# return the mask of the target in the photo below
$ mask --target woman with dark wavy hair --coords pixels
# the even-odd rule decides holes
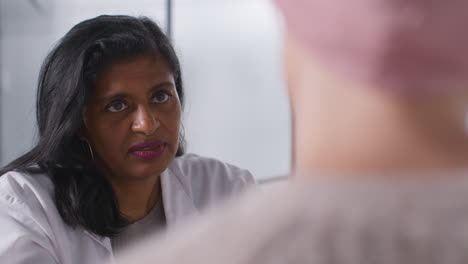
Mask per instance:
[[[10,163],[0,171],[0,231],[2,237],[0,244],[0,263],[62,263],[101,263],[112,259],[115,252],[147,234],[173,225],[218,200],[234,195],[254,182],[249,172],[216,160],[184,153],[180,122],[184,96],[179,62],[170,42],[157,25],[149,19],[124,16],[100,16],[77,24],[65,35],[47,57],[40,73],[37,97],[38,142],[32,150]]]

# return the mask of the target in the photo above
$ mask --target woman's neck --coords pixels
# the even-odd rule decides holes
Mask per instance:
[[[294,97],[295,126],[294,137],[295,155],[294,168],[297,173],[320,170],[353,172],[374,171],[428,170],[468,167],[468,140],[465,131],[466,92],[443,92],[437,95],[398,95],[372,88],[362,87],[352,87],[350,83],[334,78],[327,78],[327,73],[315,72],[316,74],[303,74],[303,80],[295,80]]]
[[[162,199],[160,176],[142,180],[111,180],[112,185],[115,193],[120,211],[130,222],[135,222],[145,217],[150,212],[154,205]]]
[[[345,171],[406,170],[459,168],[468,167],[468,139],[461,129],[451,129],[439,130],[429,125],[420,123],[413,126],[408,123],[408,119],[398,120],[376,119],[365,122],[358,116],[353,122],[350,115],[351,120],[336,120],[320,123],[315,121],[316,127],[305,130],[298,126],[296,134],[296,155],[295,167],[301,170],[310,170],[319,169]]]

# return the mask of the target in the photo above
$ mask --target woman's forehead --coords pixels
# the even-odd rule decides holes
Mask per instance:
[[[94,89],[93,94],[97,96],[106,96],[110,93],[137,92],[143,90],[151,89],[158,84],[167,82],[174,83],[173,73],[168,65],[163,59],[152,56],[140,56],[138,57],[132,58],[120,61],[112,64],[104,71],[97,78]]]
[[[103,74],[112,74],[117,75],[122,73],[131,74],[138,74],[142,72],[149,71],[162,72],[169,71],[170,68],[165,60],[159,55],[155,55],[152,54],[148,55],[142,55],[121,59],[115,61],[109,65],[104,69]]]

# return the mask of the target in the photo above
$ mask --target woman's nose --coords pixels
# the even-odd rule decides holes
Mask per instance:
[[[136,133],[140,133],[144,134],[148,136],[153,134],[159,127],[160,126],[160,122],[157,118],[154,113],[144,107],[139,107],[136,112],[135,115],[132,125],[132,131]]]

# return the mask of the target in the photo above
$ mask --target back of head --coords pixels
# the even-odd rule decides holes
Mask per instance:
[[[288,30],[308,51],[319,63],[340,74],[346,78],[364,82],[372,87],[414,93],[462,88],[468,83],[468,35],[465,31],[468,26],[468,1],[460,0],[437,1],[431,0],[364,0],[342,1],[318,0],[275,0],[284,15]]]
[[[288,35],[285,52],[285,59],[294,118],[294,139],[295,145],[294,170],[332,169],[349,170],[353,169],[391,170],[457,168],[467,166],[468,148],[465,127],[466,106],[468,101],[468,35],[464,32],[468,26],[468,1],[462,0],[437,1],[433,0],[355,0],[347,1],[325,0],[275,0],[285,19]]]

